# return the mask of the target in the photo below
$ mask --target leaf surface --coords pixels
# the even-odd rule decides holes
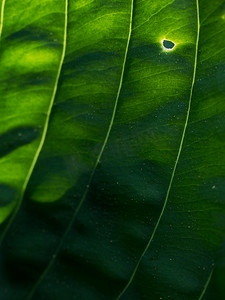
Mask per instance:
[[[225,160],[224,47],[225,0],[207,1],[199,0],[162,0],[158,1],[126,0],[95,1],[89,0],[72,1],[46,0],[42,2],[25,0],[21,3],[14,0],[2,0],[1,19],[0,109],[1,113],[0,154],[0,202],[1,240],[0,299],[155,299],[205,300],[218,291],[209,289],[216,252],[225,237],[225,213],[224,198]]]

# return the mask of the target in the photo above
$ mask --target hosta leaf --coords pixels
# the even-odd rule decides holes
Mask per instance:
[[[107,1],[95,0],[63,1],[59,0],[31,1],[1,0],[0,88],[1,92],[0,111],[1,115],[0,152],[0,203],[1,239],[0,299],[177,299],[182,300],[223,299],[224,295],[217,278],[220,271],[213,272],[218,250],[225,237],[225,208],[224,204],[225,160],[224,47],[225,0],[189,0],[111,0]]]
[[[204,299],[209,300],[218,299],[222,300],[224,298],[225,292],[224,286],[225,272],[225,246],[224,242],[222,246],[219,250],[216,257],[215,266],[214,268],[212,277],[209,283],[208,289]]]

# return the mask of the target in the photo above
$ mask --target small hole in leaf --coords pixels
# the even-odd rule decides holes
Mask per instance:
[[[174,42],[164,39],[162,42],[163,49],[166,51],[168,51],[173,50],[176,44]]]

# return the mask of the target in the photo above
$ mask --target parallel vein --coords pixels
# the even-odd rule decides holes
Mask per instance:
[[[1,14],[0,29],[0,42],[1,40],[3,28],[4,17],[5,5],[6,0],[2,0],[1,10]]]
[[[198,300],[202,300],[205,294],[211,280],[213,273],[213,269],[212,269],[207,280],[205,284],[202,292]]]
[[[190,114],[191,105],[194,87],[195,83],[197,66],[198,52],[199,39],[200,31],[200,23],[199,8],[199,4],[198,0],[196,0],[197,18],[197,25],[196,46],[195,53],[194,66],[193,75],[190,94],[186,118],[183,131],[177,156],[174,166],[166,195],[166,197],[159,217],[155,226],[152,234],[147,245],[138,261],[130,278],[128,282],[122,291],[116,299],[120,299],[123,294],[124,294],[131,284],[137,271],[142,259],[146,253],[150,246],[154,238],[159,225],[164,213],[168,200],[173,182],[175,174],[180,157],[183,145],[186,132]]]
[[[105,149],[114,121],[116,113],[118,102],[120,95],[123,83],[125,69],[130,42],[131,38],[133,18],[133,4],[134,0],[131,0],[131,9],[130,14],[129,31],[127,41],[122,68],[119,84],[111,119],[105,138],[94,166],[87,185],[83,195],[75,211],[73,216],[62,237],[56,250],[52,256],[52,257],[49,263],[41,275],[29,294],[27,300],[31,300],[37,288],[45,277],[50,269],[54,263],[57,256],[70,230],[82,205],[85,200],[91,183],[97,167],[101,159],[103,153]]]
[[[63,46],[61,58],[59,65],[55,82],[52,95],[46,116],[46,118],[43,130],[41,139],[38,147],[26,177],[23,185],[22,188],[20,197],[17,203],[13,213],[11,217],[0,238],[0,244],[1,244],[6,234],[14,220],[20,207],[22,203],[25,192],[30,179],[44,144],[46,137],[49,124],[50,117],[52,109],[56,95],[58,86],[58,84],[64,60],[66,51],[67,37],[68,12],[68,0],[66,0],[65,11],[65,18],[64,35]]]

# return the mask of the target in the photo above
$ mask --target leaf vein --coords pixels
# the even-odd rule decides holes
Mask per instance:
[[[195,55],[194,62],[193,75],[190,94],[189,99],[188,107],[183,131],[177,156],[174,166],[166,195],[166,196],[162,209],[158,219],[148,243],[140,257],[128,282],[124,288],[116,299],[119,300],[123,294],[124,294],[131,284],[143,258],[150,246],[155,236],[155,234],[158,228],[166,207],[167,205],[172,185],[177,167],[180,157],[183,146],[185,136],[188,123],[190,114],[191,105],[194,87],[195,83],[197,66],[198,50],[199,41],[200,29],[199,3],[197,0],[196,0],[197,18],[197,29],[196,42]]]
[[[2,1],[1,10],[1,14],[0,29],[0,42],[1,40],[3,28],[4,17],[5,5],[6,0],[4,0]]]
[[[202,300],[205,294],[211,280],[213,273],[213,269],[212,269],[206,282],[203,288],[203,290],[198,300]]]
[[[37,288],[45,277],[48,272],[54,263],[59,252],[72,226],[81,207],[84,201],[89,190],[89,187],[91,183],[97,167],[100,161],[108,140],[114,121],[116,113],[118,102],[122,88],[125,69],[125,67],[127,59],[128,51],[130,43],[132,30],[133,12],[133,1],[135,0],[131,0],[131,9],[130,16],[129,31],[127,41],[124,58],[122,68],[120,80],[113,111],[110,123],[103,144],[101,148],[93,169],[91,174],[87,185],[83,195],[75,211],[73,216],[64,233],[59,243],[59,244],[51,258],[49,263],[41,275],[29,294],[27,300],[31,300]]]
[[[65,23],[64,32],[64,36],[62,53],[58,69],[54,86],[52,95],[50,101],[43,130],[41,139],[38,147],[33,159],[30,167],[26,176],[24,183],[22,187],[21,194],[14,210],[0,238],[0,244],[1,244],[6,234],[10,228],[21,206],[25,192],[36,164],[38,160],[41,151],[45,142],[46,137],[48,129],[50,118],[51,113],[54,102],[56,96],[58,85],[65,56],[66,51],[67,37],[67,4],[66,6]]]
[[[150,16],[149,18],[139,25],[132,29],[135,30],[140,27],[147,23],[148,22],[155,16],[156,16],[170,5],[174,3],[173,2],[176,0],[172,0],[172,1],[168,3],[162,7],[157,11]]]

